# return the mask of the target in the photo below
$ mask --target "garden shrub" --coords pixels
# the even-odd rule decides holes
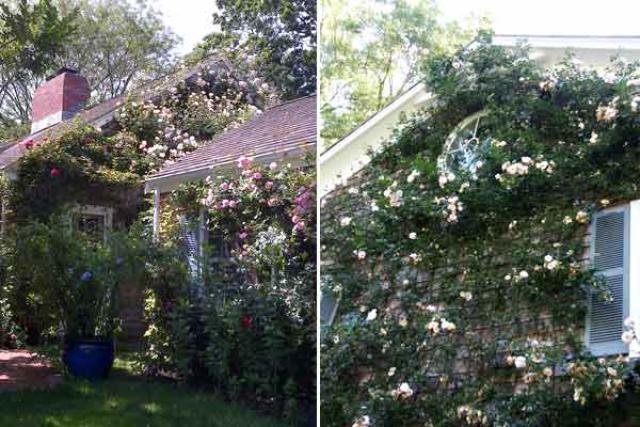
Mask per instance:
[[[242,157],[239,161],[240,176],[218,177],[205,183],[187,184],[173,193],[168,207],[164,209],[163,226],[166,247],[180,248],[180,235],[169,236],[165,230],[178,232],[176,216],[186,214],[192,217],[202,209],[207,211],[207,227],[211,239],[200,262],[203,274],[180,280],[177,288],[174,280],[163,280],[149,292],[146,309],[150,324],[147,333],[147,366],[153,371],[165,370],[188,380],[212,387],[230,398],[250,399],[265,409],[284,414],[294,423],[313,414],[315,391],[313,357],[315,345],[315,179],[309,167],[278,166],[275,162],[268,167],[252,164],[251,159]],[[231,257],[220,257],[221,245],[226,247]]]
[[[149,254],[146,248],[147,242],[131,234],[113,233],[103,242],[97,242],[70,226],[69,221],[63,217],[55,216],[44,222],[32,221],[15,228],[11,237],[4,240],[3,256],[6,311],[11,314],[9,318],[24,330],[31,344],[39,344],[63,336],[68,339],[101,336],[112,336],[119,328],[119,313],[118,290],[122,285],[137,286],[144,275],[144,258]]]
[[[633,367],[621,357],[596,358],[583,348],[587,296],[608,297],[604,283],[585,264],[585,232],[594,211],[640,197],[640,119],[636,89],[640,71],[638,64],[615,60],[604,75],[578,67],[570,58],[552,70],[540,70],[525,46],[510,50],[492,45],[485,35],[451,58],[438,58],[424,66],[424,83],[436,96],[434,102],[401,124],[364,170],[326,198],[322,218],[323,291],[341,299],[335,321],[326,330],[321,350],[322,420],[327,426],[453,425],[606,425],[619,395],[635,388]],[[443,148],[449,135],[462,120],[481,111],[484,115],[473,162],[454,170],[443,168]]]

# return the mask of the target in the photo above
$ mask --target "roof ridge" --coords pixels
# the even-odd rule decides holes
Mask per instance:
[[[314,93],[302,96],[288,100],[272,106],[265,109],[264,112],[293,103],[302,100],[306,98],[317,97],[317,93],[314,92]]]

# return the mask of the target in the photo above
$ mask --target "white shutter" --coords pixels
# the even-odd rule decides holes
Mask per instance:
[[[592,264],[598,275],[605,279],[611,295],[612,301],[605,301],[597,295],[591,295],[589,299],[588,318],[586,332],[586,343],[591,352],[596,356],[623,353],[628,351],[626,346],[621,340],[621,335],[623,331],[623,323],[629,311],[628,295],[629,212],[628,205],[600,211],[594,216],[591,228],[591,258]]]

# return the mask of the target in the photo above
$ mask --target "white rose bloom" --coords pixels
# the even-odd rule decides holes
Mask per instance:
[[[410,238],[408,239],[415,240],[417,238],[417,234],[415,232],[411,232],[408,237]]]
[[[391,367],[388,372],[388,376],[390,377],[394,375],[395,375],[396,369],[396,367]]]
[[[353,423],[352,427],[370,427],[371,423],[370,422],[370,417],[365,415],[355,420],[354,425]]]
[[[456,325],[452,322],[450,322],[444,319],[442,319],[441,324],[442,329],[448,332],[452,332],[456,330]]]
[[[350,225],[352,218],[348,217],[344,217],[340,219],[340,225],[343,227]]]
[[[522,279],[527,279],[529,276],[528,272],[524,270],[522,270],[519,274],[519,278]]]
[[[367,254],[366,253],[364,250],[358,250],[354,251],[354,253],[357,257],[360,261],[361,260],[365,259]]]
[[[519,356],[514,359],[514,364],[517,369],[522,369],[526,367],[527,365],[527,361],[525,357],[523,356]]]
[[[462,290],[459,294],[461,298],[468,302],[468,301],[472,300],[473,296],[471,292],[463,291]]]
[[[635,326],[635,320],[631,317],[627,317],[624,321],[624,326],[627,328],[634,328]]]
[[[577,221],[584,224],[584,223],[588,222],[588,216],[587,212],[580,210],[582,211],[578,211],[576,215],[576,221]]]
[[[439,332],[440,328],[440,324],[438,321],[432,320],[426,325],[426,329],[430,331],[431,333],[435,335]]]
[[[628,345],[634,340],[635,336],[635,334],[631,331],[624,331],[621,336],[621,340],[627,345]]]
[[[372,309],[367,315],[366,321],[372,321],[376,319],[377,317],[377,309]]]
[[[398,397],[402,399],[404,399],[408,398],[412,396],[414,392],[411,388],[408,383],[404,382],[399,385],[399,386],[394,392],[394,394]]]

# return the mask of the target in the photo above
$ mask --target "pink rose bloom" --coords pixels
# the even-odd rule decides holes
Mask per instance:
[[[245,240],[248,236],[248,234],[247,233],[243,231],[244,232],[239,233],[238,236],[240,240]]]
[[[230,201],[227,199],[223,199],[222,202],[222,207],[225,208],[229,206],[230,205]]]
[[[301,222],[296,223],[293,228],[294,231],[300,231],[304,229],[305,225],[304,221],[299,221]]]
[[[50,169],[50,173],[51,177],[57,177],[61,175],[62,171],[62,169],[57,167],[53,167]]]
[[[243,155],[238,158],[238,167],[244,169],[248,168],[252,161],[252,158],[248,157],[247,157]]]
[[[256,180],[258,180],[262,178],[262,174],[260,172],[257,172],[253,173],[253,178]]]
[[[35,142],[31,139],[29,139],[25,141],[24,140],[23,145],[24,147],[29,150],[30,149],[35,145]]]
[[[229,184],[226,182],[224,182],[220,184],[220,189],[225,190],[229,189]]]
[[[253,175],[253,172],[250,170],[245,170],[242,172],[242,176],[247,177],[249,177]]]
[[[271,207],[275,206],[277,204],[277,200],[272,198],[268,200],[267,203],[268,206]]]
[[[265,188],[270,189],[273,187],[274,183],[271,181],[267,181],[265,185]]]
[[[299,216],[295,215],[292,218],[292,222],[295,224],[299,223],[301,220],[301,218]]]
[[[269,168],[271,171],[275,171],[277,168],[277,163],[275,162],[271,162],[269,166]]]
[[[235,200],[230,200],[228,204],[230,208],[235,208],[238,204],[239,202]]]

